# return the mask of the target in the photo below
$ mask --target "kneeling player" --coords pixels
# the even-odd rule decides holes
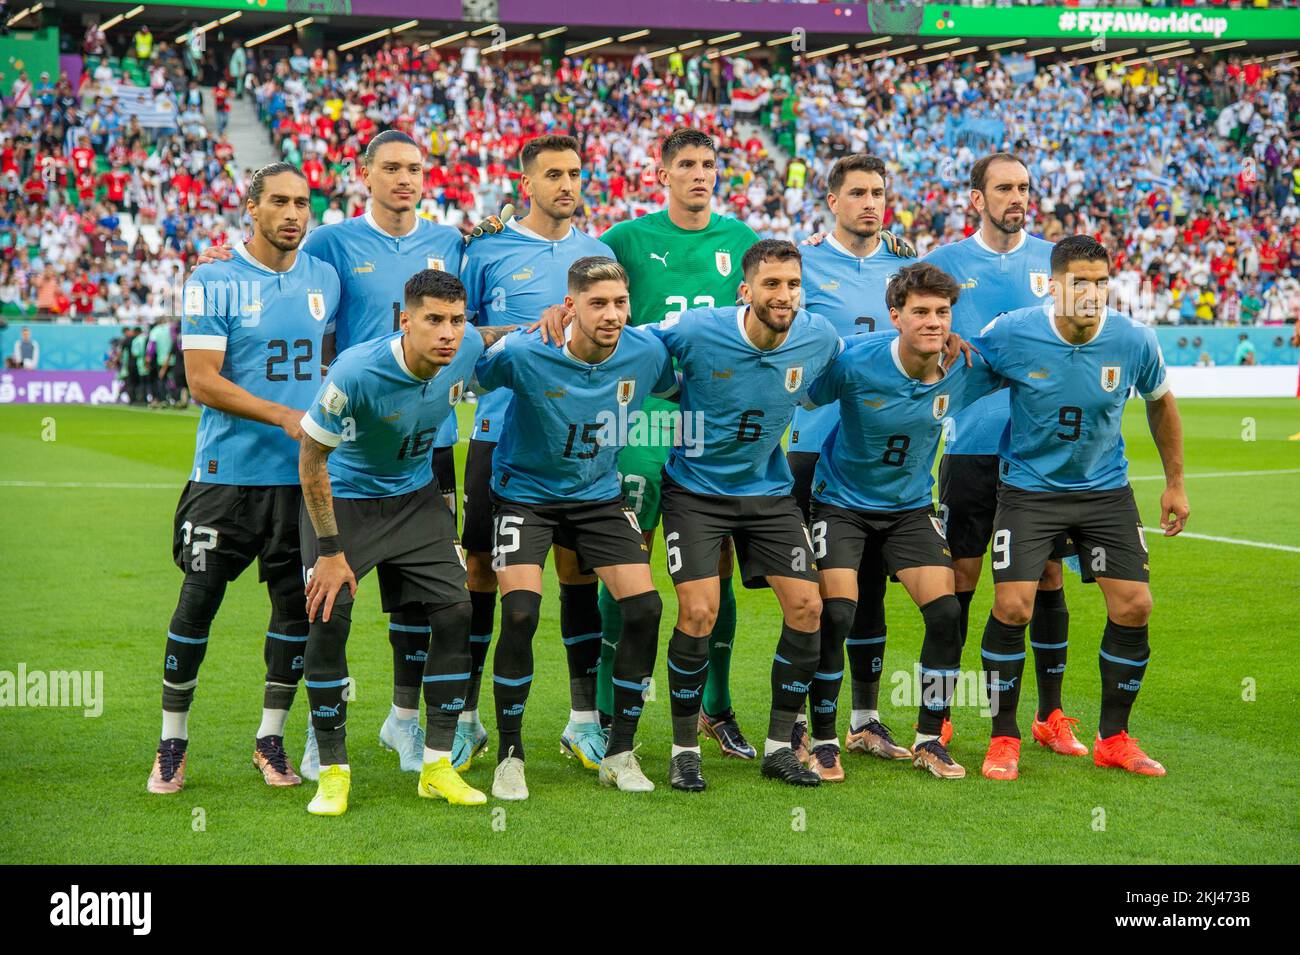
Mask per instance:
[[[833,704],[838,699],[844,666],[843,647],[856,615],[859,569],[865,551],[878,553],[886,570],[903,584],[924,618],[925,634],[920,655],[922,698],[912,756],[914,764],[940,778],[964,778],[965,770],[953,761],[941,739],[943,715],[951,700],[960,662],[960,609],[955,595],[951,557],[932,503],[932,468],[945,417],[999,387],[999,382],[982,361],[969,368],[960,361],[945,372],[941,361],[960,287],[936,266],[920,263],[901,268],[885,292],[890,317],[900,336],[874,335],[853,339],[828,371],[809,388],[808,402],[816,406],[839,400],[840,416],[819,458],[812,484],[811,537],[820,573],[823,604],[821,658],[812,686],[812,744],[810,766],[826,781],[843,781]]]
[[[533,676],[532,639],[538,625],[543,564],[553,543],[576,551],[584,573],[594,571],[619,604],[624,625],[613,668],[615,706],[609,742],[599,768],[600,781],[624,791],[653,791],[632,750],[645,687],[653,671],[662,603],[653,585],[647,548],[634,513],[622,499],[616,458],[646,396],[676,393],[676,377],[667,351],[653,336],[625,327],[629,312],[628,275],[612,258],[592,256],[578,259],[569,268],[565,308],[575,314],[562,350],[544,343],[539,333],[510,334],[487,351],[477,365],[476,380],[483,389],[508,388],[513,392],[493,459],[494,546],[493,563],[501,594],[502,623],[492,667],[500,749],[491,793],[501,799],[520,800],[529,797],[524,774],[523,715]]]
[[[995,599],[982,642],[983,663],[993,711],[992,737],[982,772],[991,779],[1017,778],[1020,736],[1016,713],[1025,656],[1024,633],[1033,611],[1036,584],[1058,536],[1066,531],[1077,545],[1082,569],[1096,579],[1106,601],[1108,620],[1099,648],[1103,699],[1093,762],[1145,775],[1165,775],[1164,767],[1146,755],[1127,733],[1128,719],[1150,657],[1147,623],[1150,614],[1149,561],[1141,520],[1128,479],[1121,422],[1130,388],[1146,399],[1149,425],[1165,470],[1166,486],[1160,500],[1161,526],[1169,537],[1183,530],[1189,511],[1183,480],[1181,424],[1154,332],[1105,306],[1110,263],[1106,248],[1089,236],[1077,235],[1058,241],[1051,254],[1051,297],[1046,303],[1006,313],[987,325],[973,343],[995,372],[1010,382],[1011,426],[1003,436],[993,551]]]
[[[321,815],[341,815],[347,808],[351,777],[345,746],[347,667],[345,649],[358,580],[377,567],[383,611],[419,615],[432,630],[422,675],[427,721],[418,795],[461,805],[483,804],[487,798],[464,782],[450,764],[452,744],[469,677],[470,609],[464,562],[452,515],[433,476],[430,449],[439,429],[464,394],[484,345],[478,330],[466,332],[464,287],[456,277],[440,271],[425,269],[406,282],[400,332],[346,349],[336,360],[303,422],[300,473],[306,518],[301,523],[310,625],[304,673],[320,757],[319,788],[307,811]]]

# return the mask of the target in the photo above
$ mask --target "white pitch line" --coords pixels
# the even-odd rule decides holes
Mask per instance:
[[[1176,538],[1189,538],[1198,540],[1244,546],[1295,553],[1300,553],[1300,547],[1294,546],[1201,534],[1183,531]],[[1144,531],[1159,539],[1165,539],[1162,528],[1156,527],[1144,527]]]
[[[179,490],[182,486],[177,483],[123,483],[101,482],[56,482],[0,480],[0,487],[37,488],[108,489],[118,489]]]
[[[1244,477],[1259,476],[1270,476],[1294,474],[1300,474],[1300,468],[1292,468],[1291,469],[1263,470],[1227,472],[1212,472],[1196,474],[1185,474],[1183,479]],[[1129,477],[1130,482],[1139,481],[1162,481],[1166,478],[1162,475],[1145,475]]]

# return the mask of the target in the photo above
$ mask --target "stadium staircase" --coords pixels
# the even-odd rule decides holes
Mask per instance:
[[[243,99],[232,98],[227,134],[235,152],[235,160],[240,169],[257,169],[280,158],[270,141],[265,127],[259,122],[256,107],[250,97],[246,95]],[[204,115],[209,128],[215,131],[216,123],[214,107],[213,88],[204,87]]]

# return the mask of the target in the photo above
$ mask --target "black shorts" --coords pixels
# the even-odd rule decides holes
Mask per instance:
[[[951,554],[942,532],[942,524],[931,507],[891,512],[873,512],[848,509],[814,500],[810,533],[819,570],[838,569],[860,569],[865,555],[882,564],[890,576],[913,567],[936,566],[951,567]]]
[[[448,604],[469,601],[464,557],[456,531],[455,518],[439,493],[436,480],[423,488],[401,495],[369,499],[334,498],[333,504],[342,550],[358,582],[373,569],[377,568],[382,609],[390,613],[412,603]],[[304,504],[301,518],[303,558],[300,583],[305,580],[318,557],[318,542]],[[344,591],[338,601],[351,601]]]
[[[1063,534],[1076,545],[1084,579],[1103,578],[1149,582],[1149,561],[1141,520],[1131,487],[1100,491],[1058,492],[1030,492],[1003,484],[999,486],[992,551],[994,582],[1038,580],[1049,557],[1054,553]]]
[[[820,452],[800,451],[787,452],[787,462],[794,479],[792,492],[806,525],[811,523],[811,492],[816,466],[820,457]]]
[[[992,537],[998,497],[1000,458],[995,455],[945,455],[941,459],[939,474],[940,505],[939,514],[953,559],[976,558],[983,557]],[[1076,553],[1073,543],[1063,533],[1054,542],[1049,558],[1058,561]]]
[[[570,501],[548,504],[532,504],[512,501],[493,495],[494,515],[494,545],[492,549],[492,570],[498,571],[510,566],[531,565],[543,567],[553,544],[576,551],[582,574],[590,574],[595,568],[631,564],[649,564],[649,551],[634,512],[621,496],[603,501]]]
[[[470,440],[465,469],[463,508],[463,526],[462,541],[466,550],[472,553],[490,553],[493,549],[493,508],[490,489],[495,442]]]
[[[786,577],[816,582],[818,578],[808,533],[793,495],[735,497],[699,494],[686,490],[665,476],[662,491],[664,532],[669,573],[676,584],[717,576],[721,546],[726,537],[732,537],[744,585],[749,588],[764,587],[769,576]]]
[[[432,454],[432,466],[434,480],[455,521],[457,514],[457,488],[455,468],[455,448],[451,447],[434,447]]]
[[[181,494],[174,517],[173,559],[184,572],[213,574],[224,583],[235,580],[255,558],[258,562],[259,578],[273,593],[288,594],[302,587],[299,541],[299,517],[302,497],[299,485],[269,486],[240,486],[188,481]]]

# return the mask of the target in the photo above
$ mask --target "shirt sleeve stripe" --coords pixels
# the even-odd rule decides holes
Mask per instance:
[[[1167,376],[1151,393],[1142,395],[1143,399],[1147,401],[1157,401],[1170,391],[1170,382]]]
[[[320,426],[309,414],[304,414],[300,423],[305,433],[324,446],[335,448],[341,443],[342,435],[333,433]]]
[[[227,347],[227,337],[218,335],[182,334],[181,339],[182,350],[212,350],[225,351]]]

